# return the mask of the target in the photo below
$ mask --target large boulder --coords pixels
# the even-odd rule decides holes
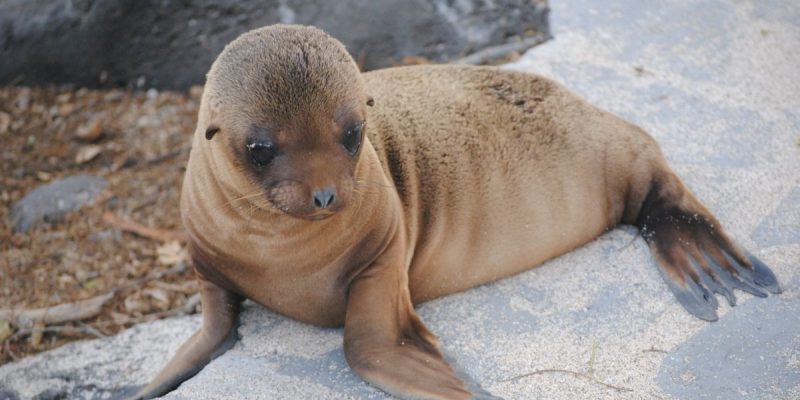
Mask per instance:
[[[439,62],[467,54],[488,46],[505,44],[536,33],[547,33],[547,0],[290,0],[200,0],[192,2],[173,0],[0,0],[0,48],[4,57],[0,67],[0,85],[12,82],[25,84],[72,83],[83,86],[126,85],[166,88],[182,88],[203,83],[205,74],[213,61],[226,44],[243,32],[274,23],[308,24],[318,26],[343,41],[356,60],[367,70],[400,63],[405,56],[419,56]]]

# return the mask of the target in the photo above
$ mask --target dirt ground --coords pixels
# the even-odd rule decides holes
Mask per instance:
[[[28,309],[46,307],[82,300],[109,293],[114,293],[96,317],[44,327],[41,323],[25,328],[0,320],[0,364],[74,340],[113,334],[136,323],[195,309],[185,305],[196,291],[190,270],[185,264],[181,245],[171,240],[156,240],[131,233],[108,221],[109,215],[167,232],[181,230],[178,203],[181,182],[194,126],[201,88],[194,88],[187,94],[173,92],[108,90],[102,91],[48,88],[38,89],[0,86],[0,172],[0,301],[0,309]],[[13,204],[36,187],[56,179],[79,174],[101,176],[109,181],[107,190],[95,203],[69,215],[61,223],[40,225],[25,234],[12,235],[9,213]]]

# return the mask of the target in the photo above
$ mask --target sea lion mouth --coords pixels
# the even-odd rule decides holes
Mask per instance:
[[[316,221],[327,219],[341,211],[345,206],[345,202],[338,200],[331,206],[324,208],[315,207],[310,204],[303,204],[303,202],[298,200],[298,197],[306,197],[291,190],[287,184],[282,187],[274,187],[273,190],[268,190],[266,196],[272,209],[286,216],[303,220]]]
[[[326,219],[330,217],[336,213],[331,211],[326,211],[324,212],[317,212],[313,214],[306,217],[305,218],[309,220],[316,221],[318,221]]]

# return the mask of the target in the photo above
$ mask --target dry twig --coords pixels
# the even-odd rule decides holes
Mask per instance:
[[[10,337],[4,341],[3,346],[5,352],[9,354],[14,361],[18,360],[20,358],[13,351],[11,348],[11,337]]]
[[[192,314],[201,302],[200,294],[196,293],[189,298],[184,306],[154,313],[146,314],[138,318],[128,317],[125,319],[112,322],[117,325],[128,324],[134,325],[155,320],[181,315]]]
[[[493,60],[501,59],[509,54],[516,52],[521,52],[544,42],[549,39],[549,36],[542,34],[536,34],[519,41],[491,47],[478,51],[460,59],[455,60],[450,63],[457,64],[478,65],[485,64]]]
[[[129,232],[142,237],[164,243],[175,241],[185,243],[187,239],[184,232],[147,227],[131,220],[117,215],[110,211],[103,213],[103,221],[109,225],[117,228],[123,231]]]
[[[33,309],[4,309],[0,310],[0,319],[6,320],[19,327],[28,328],[33,326],[35,322],[40,321],[45,325],[50,325],[87,319],[95,316],[99,314],[104,304],[113,297],[114,293],[108,293],[91,298],[71,303],[60,304],[55,306]]]
[[[642,352],[645,353],[650,352],[667,354],[669,352],[665,350],[654,348],[656,347],[651,346],[651,347],[647,349],[643,349]]]
[[[506,382],[532,376],[537,375],[548,373],[564,373],[569,374],[573,376],[583,378],[604,386],[608,388],[613,389],[620,392],[632,392],[633,390],[629,388],[613,385],[599,380],[593,377],[586,374],[574,371],[562,369],[541,369],[528,373],[520,375],[500,381],[502,382]]]
[[[21,329],[13,334],[11,337],[7,339],[10,342],[31,334],[38,330],[43,333],[55,333],[67,336],[84,335],[91,335],[100,338],[107,337],[97,330],[87,325],[81,326],[48,326],[41,328],[29,328]]]
[[[135,288],[139,286],[143,285],[151,281],[158,280],[167,276],[177,274],[183,273],[187,268],[186,262],[179,262],[178,264],[171,268],[160,272],[137,279],[126,285],[112,289],[108,292],[111,294],[115,294],[120,292],[124,290]]]

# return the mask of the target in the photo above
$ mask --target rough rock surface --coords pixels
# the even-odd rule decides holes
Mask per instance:
[[[68,83],[91,87],[106,84],[133,85],[137,87],[184,88],[194,84],[202,84],[209,67],[226,43],[248,30],[274,23],[294,23],[315,25],[329,32],[344,42],[355,58],[368,69],[396,64],[407,56],[418,56],[438,61],[450,59],[492,45],[504,44],[535,32],[547,33],[547,0],[360,0],[226,0],[222,1],[136,0],[0,0],[0,46],[4,59],[0,66],[0,83],[15,81],[25,84]]]
[[[510,67],[540,73],[554,78],[599,105],[644,127],[658,140],[678,173],[737,239],[773,268],[785,292],[762,300],[737,291],[739,306],[731,308],[721,301],[720,320],[712,324],[692,317],[676,302],[652,264],[650,253],[633,228],[619,227],[583,247],[518,276],[419,306],[422,319],[440,338],[451,359],[490,392],[508,399],[678,399],[695,398],[800,399],[800,251],[798,191],[800,187],[800,80],[796,79],[800,62],[800,11],[792,0],[734,3],[712,0],[663,0],[656,7],[636,0],[613,0],[599,6],[595,0],[563,0],[553,3],[554,40],[531,51]],[[166,397],[172,399],[386,398],[384,394],[360,381],[346,366],[341,348],[342,330],[319,328],[292,321],[251,304],[246,307],[237,345]],[[0,368],[0,387],[26,399],[48,388],[86,399],[107,389],[145,383],[200,323],[198,315],[141,325],[113,338],[74,344]]]
[[[41,186],[33,190],[15,204],[12,208],[10,216],[15,232],[26,232],[37,223],[44,222],[55,223],[68,212],[76,210],[92,202],[107,184],[105,178],[81,175],[64,178]]]

